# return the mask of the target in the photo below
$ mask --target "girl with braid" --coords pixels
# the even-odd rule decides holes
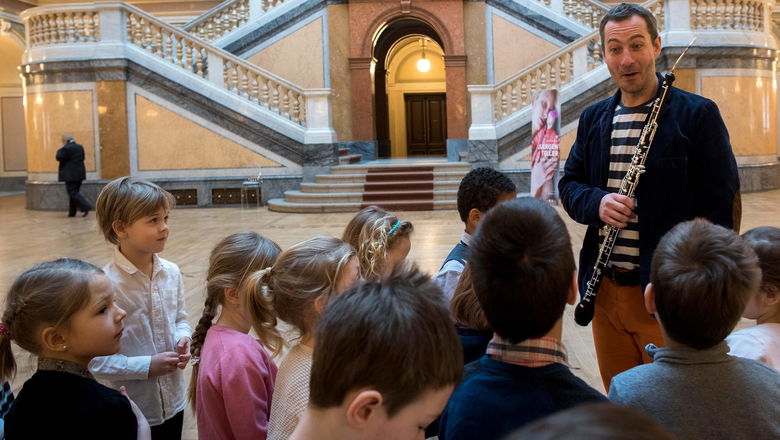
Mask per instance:
[[[280,248],[272,241],[254,232],[240,232],[224,238],[211,252],[207,277],[207,294],[203,313],[194,331],[191,349],[193,369],[189,392],[189,398],[196,411],[200,439],[266,439],[271,401],[277,369],[272,357],[281,351],[284,342],[276,329],[276,317],[260,281],[280,254]],[[259,337],[259,341],[248,335],[251,328]]]
[[[370,206],[365,208],[353,217],[345,229],[342,240],[355,248],[360,263],[361,275],[367,281],[378,281],[388,276],[396,265],[407,257],[411,247],[410,237],[414,229],[411,222],[400,220],[395,216],[376,206]]]

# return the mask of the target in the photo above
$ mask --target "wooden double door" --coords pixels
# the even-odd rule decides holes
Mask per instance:
[[[446,93],[437,93],[435,94],[404,94],[406,112],[407,156],[446,155],[446,138],[447,134],[446,119]]]

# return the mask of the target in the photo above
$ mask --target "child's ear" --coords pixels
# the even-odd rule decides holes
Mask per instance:
[[[577,270],[575,269],[573,273],[572,280],[568,294],[567,299],[567,303],[571,305],[575,304],[579,296],[579,292],[577,278]]]
[[[226,301],[232,305],[236,305],[240,304],[240,299],[239,290],[234,288],[226,288],[222,290]]]
[[[647,312],[652,315],[656,315],[657,311],[655,300],[655,292],[652,283],[648,283],[645,289],[644,296],[645,307]]]
[[[772,307],[780,303],[780,290],[772,286],[763,289],[763,294],[765,299],[765,303],[769,306]]]
[[[346,415],[347,423],[354,428],[360,428],[365,426],[371,421],[372,417],[376,417],[383,403],[382,394],[375,390],[364,390],[359,392],[350,402],[347,407]]]
[[[45,327],[41,332],[42,343],[44,348],[50,351],[55,352],[63,352],[67,349],[65,339],[61,332],[54,327]]]
[[[123,237],[126,233],[125,223],[120,220],[114,220],[111,225],[113,230],[113,232],[118,236],[116,237]]]
[[[476,226],[479,222],[482,215],[481,211],[475,208],[473,208],[469,211],[468,216],[468,223],[473,226],[476,227]]]
[[[314,304],[314,309],[317,316],[318,316],[322,313],[324,309],[327,304],[326,295],[321,295],[315,299]]]

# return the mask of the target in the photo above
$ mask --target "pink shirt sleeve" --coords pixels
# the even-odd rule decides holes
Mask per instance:
[[[224,395],[224,402],[229,424],[236,440],[250,439],[257,440],[266,440],[274,380],[276,373],[276,366],[258,345],[257,351],[236,351],[232,353],[223,360],[221,378]]]

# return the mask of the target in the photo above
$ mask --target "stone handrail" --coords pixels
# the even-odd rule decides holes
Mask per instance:
[[[213,41],[235,30],[248,21],[256,19],[278,6],[283,4],[285,0],[229,0],[220,4],[184,26],[185,30],[204,40]]]
[[[765,12],[765,2],[754,0],[690,0],[690,28],[696,30],[706,29],[713,30],[723,29],[728,30],[740,30],[762,32],[766,31],[764,18]]]
[[[214,46],[131,5],[113,2],[68,4],[28,9],[21,14],[28,34],[27,62],[59,58],[51,55],[62,45],[61,57],[70,58],[75,43],[95,43],[97,47],[93,51],[130,45],[165,62],[174,69],[181,69],[188,74],[194,75],[229,93],[236,95],[312,133],[320,139],[333,131],[330,125],[330,91],[326,89],[304,89]]]

